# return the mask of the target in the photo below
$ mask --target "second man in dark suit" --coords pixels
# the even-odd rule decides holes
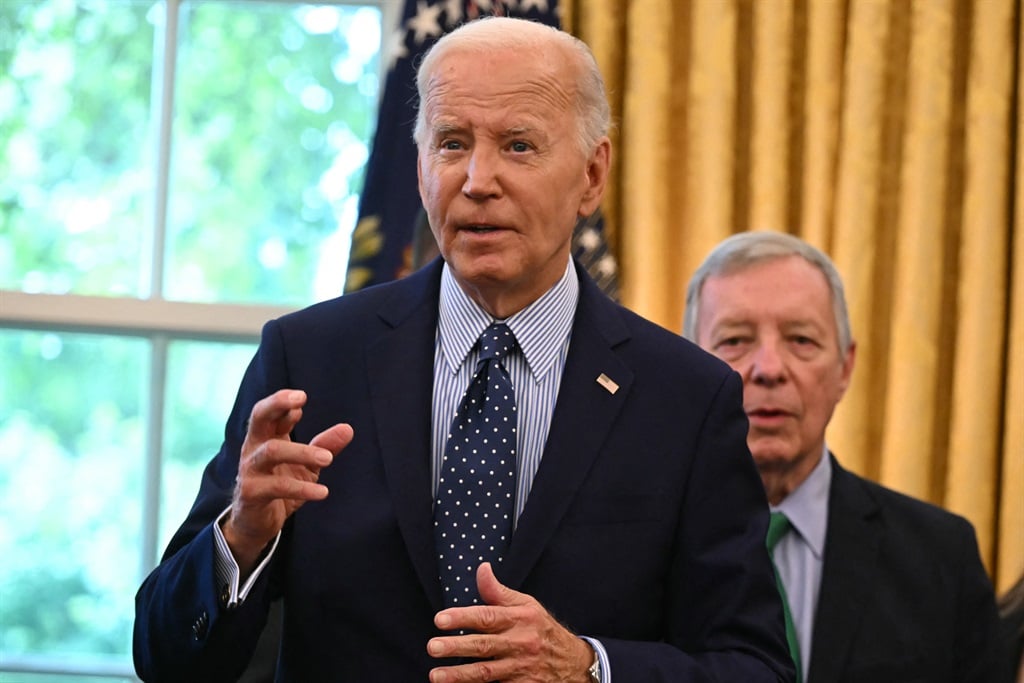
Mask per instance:
[[[981,563],[973,529],[965,519],[875,484],[844,470],[826,447],[824,432],[852,377],[855,353],[841,279],[828,256],[794,236],[771,232],[749,232],[731,236],[714,249],[694,275],[688,287],[684,334],[729,363],[744,379],[744,406],[750,422],[748,442],[767,492],[773,518],[770,544],[794,627],[792,651],[806,683],[996,683],[1006,676],[999,650],[993,589]]]

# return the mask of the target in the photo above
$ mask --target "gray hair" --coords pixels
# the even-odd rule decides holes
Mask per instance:
[[[587,154],[595,148],[599,140],[608,134],[611,126],[611,114],[602,76],[592,52],[584,42],[564,31],[538,22],[518,18],[486,16],[466,23],[440,38],[427,52],[417,70],[417,87],[419,103],[414,131],[414,139],[419,147],[425,142],[426,132],[425,114],[422,105],[427,89],[438,63],[445,54],[458,49],[485,52],[495,50],[512,49],[524,52],[553,43],[563,48],[577,73],[575,80],[575,102],[578,125],[577,142],[581,151]]]
[[[843,283],[833,262],[825,253],[797,237],[784,233],[764,231],[742,232],[731,236],[713,249],[693,275],[687,289],[683,335],[692,341],[697,341],[701,290],[709,277],[729,274],[742,270],[758,263],[793,256],[799,256],[818,269],[824,276],[831,290],[832,307],[836,325],[840,353],[844,353],[850,349],[853,342]]]

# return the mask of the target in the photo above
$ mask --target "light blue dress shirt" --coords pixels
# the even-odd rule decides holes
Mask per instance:
[[[770,510],[784,513],[790,521],[792,529],[783,536],[773,551],[775,565],[786,591],[799,642],[803,679],[807,679],[811,653],[814,618],[818,602],[822,572],[827,528],[829,495],[832,470],[827,448],[825,448],[817,465],[808,477],[777,506],[772,506]]]

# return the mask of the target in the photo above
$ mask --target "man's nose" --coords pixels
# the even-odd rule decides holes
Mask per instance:
[[[750,372],[752,380],[756,383],[764,385],[772,385],[785,381],[786,374],[784,358],[776,343],[768,342],[762,342],[755,349],[752,355]]]
[[[498,152],[485,146],[476,146],[472,151],[466,171],[466,178],[462,190],[465,196],[476,199],[498,196],[502,193],[498,175],[500,161]]]

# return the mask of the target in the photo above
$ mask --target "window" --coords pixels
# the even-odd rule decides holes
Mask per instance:
[[[234,394],[264,321],[300,306],[341,294],[381,79],[381,27],[396,24],[397,0],[295,2],[287,0],[6,0],[0,3],[0,511],[0,679],[16,683],[70,681],[135,681],[130,655],[134,594],[192,503],[204,465],[217,450]]]

